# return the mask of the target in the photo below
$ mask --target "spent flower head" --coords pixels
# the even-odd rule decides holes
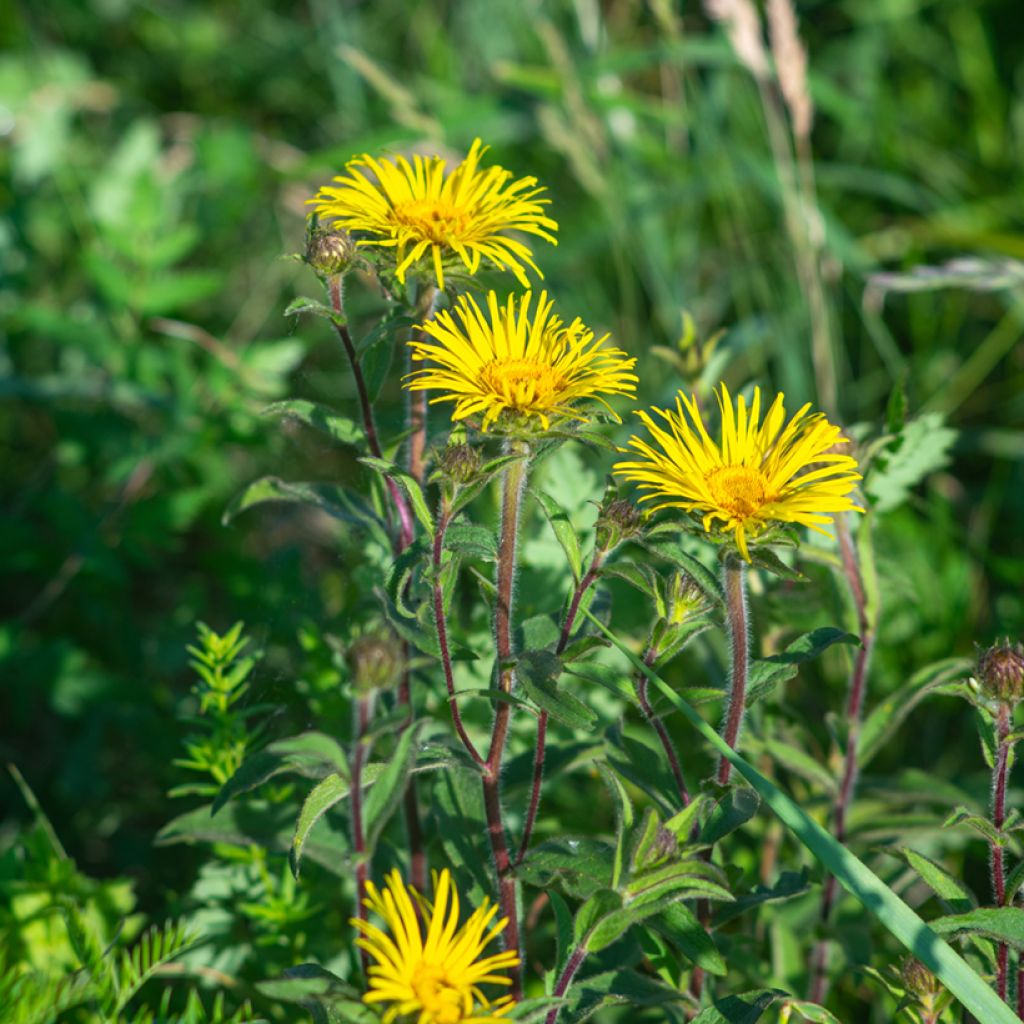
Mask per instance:
[[[506,919],[494,920],[498,908],[485,900],[459,928],[460,903],[448,869],[434,875],[434,899],[432,903],[406,885],[396,869],[389,874],[383,892],[369,881],[364,906],[383,920],[385,929],[357,918],[350,921],[361,933],[356,943],[375,961],[369,968],[369,991],[362,997],[367,1004],[388,1004],[383,1018],[384,1024],[408,1017],[418,1024],[490,1024],[502,1018],[514,1005],[508,996],[491,1002],[481,989],[482,984],[508,986],[512,983],[504,972],[520,963],[514,950],[483,956],[485,948],[504,929]]]
[[[333,277],[346,273],[352,266],[356,256],[356,245],[347,231],[326,229],[318,225],[312,225],[307,233],[306,248],[303,259],[320,277]]]
[[[1008,638],[980,652],[977,663],[976,674],[982,693],[990,699],[1014,706],[1024,698],[1024,647],[1019,643],[1011,643]]]
[[[439,156],[387,159],[365,154],[347,163],[344,174],[334,179],[337,184],[323,186],[310,202],[319,215],[352,232],[361,246],[393,251],[396,275],[403,284],[410,269],[430,273],[443,290],[445,267],[459,262],[466,273],[474,275],[484,261],[501,270],[510,269],[524,287],[528,285],[525,266],[542,276],[527,245],[509,232],[530,234],[556,244],[557,223],[544,213],[549,200],[539,197],[544,190],[533,177],[515,178],[512,172],[496,165],[483,169],[478,165],[487,148],[476,138],[463,162],[449,172],[446,160]]]
[[[635,458],[615,464],[614,471],[647,492],[640,501],[658,501],[653,510],[678,508],[701,515],[704,532],[731,535],[743,559],[750,561],[748,539],[755,539],[775,524],[801,524],[826,534],[822,526],[832,522],[832,513],[859,509],[850,496],[860,478],[854,458],[829,449],[845,442],[839,428],[805,404],[786,424],[782,394],[777,396],[761,422],[761,394],[756,387],[749,409],[742,395],[735,403],[723,383],[717,396],[721,414],[721,440],[717,443],[708,435],[696,397],[678,393],[675,410],[652,409],[665,425],[659,425],[646,411],[637,412],[652,437],[651,443],[634,435],[625,451]]]
[[[605,396],[634,394],[637,378],[632,371],[636,361],[618,349],[604,346],[607,336],[597,339],[578,317],[567,326],[553,311],[553,301],[542,291],[534,305],[532,292],[509,296],[502,306],[493,290],[486,297],[486,314],[471,295],[460,296],[453,310],[444,310],[418,328],[431,339],[409,341],[413,362],[429,361],[436,365],[410,373],[403,382],[406,389],[437,391],[430,403],[454,402],[453,420],[458,421],[482,413],[482,430],[487,430],[499,420],[517,428],[534,426],[534,420],[546,431],[554,420],[590,420],[578,404],[590,400],[600,403],[618,421]]]
[[[643,513],[633,502],[626,499],[616,498],[605,503],[601,508],[595,525],[596,543],[597,549],[604,552],[610,551],[626,540],[632,539],[640,534],[643,521]]]

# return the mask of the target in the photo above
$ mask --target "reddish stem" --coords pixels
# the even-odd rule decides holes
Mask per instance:
[[[833,815],[835,837],[841,843],[845,843],[847,817],[856,785],[859,751],[859,739],[870,661],[875,641],[875,629],[868,613],[865,591],[858,561],[846,518],[838,517],[837,531],[844,572],[855,605],[862,644],[855,657],[846,707],[848,734],[842,775]],[[827,959],[827,942],[819,940],[812,955],[810,1001],[822,1003],[828,993]],[[838,894],[838,883],[830,874],[825,880],[819,914],[822,925],[828,922]]]
[[[722,737],[731,748],[736,748],[744,716],[749,657],[748,625],[744,578],[745,563],[732,556],[725,563],[724,574],[726,605],[731,637],[731,679],[729,705]],[[729,782],[731,774],[731,763],[723,756],[719,761],[717,780],[722,786]]]
[[[586,958],[587,952],[585,946],[580,945],[572,953],[556,984],[552,994],[554,998],[559,998],[565,995],[576,974]],[[561,1007],[554,1007],[549,1011],[544,1024],[555,1024]]]
[[[521,953],[515,879],[507,845],[500,794],[500,774],[510,721],[511,705],[508,701],[497,701],[488,756],[482,770],[482,785],[489,840],[498,884],[499,905],[505,919],[504,938],[506,949]],[[498,686],[503,693],[511,694],[514,682],[514,670],[510,664],[512,657],[512,610],[520,507],[526,472],[525,460],[516,460],[505,469],[503,480],[502,517],[498,556],[495,622]],[[521,971],[517,968],[512,971],[512,995],[517,1000],[522,998]]]
[[[531,793],[520,846],[515,863],[520,864],[527,854],[539,809],[544,773],[548,713],[542,710],[538,720]],[[599,550],[594,553],[590,567],[575,589],[563,623],[555,654],[561,655],[569,643],[582,600],[586,593],[599,577],[601,565],[607,551]]]
[[[485,763],[464,726],[457,700],[452,662],[450,656],[443,590],[440,578],[445,537],[449,521],[447,512],[442,508],[438,516],[432,551],[433,587],[433,606],[435,626],[452,717],[457,734],[471,758],[480,767],[484,767]]]
[[[997,745],[993,776],[992,823],[996,830],[1001,832],[1006,819],[1006,797],[1010,744],[1009,740],[1010,726],[1010,706],[1001,702],[997,714],[996,736]],[[1004,848],[1000,842],[992,841],[990,845],[990,862],[993,893],[996,907],[1004,907],[1006,898]],[[1000,943],[997,949],[997,990],[1001,999],[1006,1000],[1008,987],[1008,947],[1006,943]]]
[[[687,807],[691,801],[675,747],[662,720],[655,713],[649,699],[649,682],[646,676],[639,674],[634,678],[634,689],[643,714],[656,733],[669,763],[683,808]],[[645,664],[652,668],[656,660],[656,652],[649,647],[643,658]]]

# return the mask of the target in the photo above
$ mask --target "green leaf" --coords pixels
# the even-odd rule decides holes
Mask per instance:
[[[273,777],[286,772],[294,772],[309,778],[322,777],[333,768],[347,777],[347,763],[343,750],[334,739],[322,733],[310,732],[298,736],[276,741],[265,748],[250,755],[218,792],[210,812],[215,814],[230,800],[261,785]]]
[[[738,896],[735,900],[718,907],[714,915],[714,923],[716,928],[737,917],[744,915],[753,908],[769,902],[782,902],[804,895],[810,887],[806,869],[799,872],[787,871],[782,872],[774,884],[769,887],[758,885],[751,891]]]
[[[770,547],[760,546],[750,549],[751,562],[754,566],[770,573],[789,582],[804,583],[808,582],[808,577],[795,568],[782,561],[779,557]]]
[[[713,975],[724,976],[727,972],[727,965],[711,936],[692,911],[684,903],[676,902],[661,911],[647,922],[647,926],[665,937],[676,949],[697,966]]]
[[[861,729],[858,762],[861,768],[866,766],[891,738],[895,736],[911,711],[930,694],[943,692],[943,688],[955,680],[967,677],[973,668],[972,662],[964,658],[948,658],[927,666],[915,673],[905,685],[882,700],[867,716]]]
[[[293,875],[298,879],[304,844],[311,830],[327,811],[349,795],[351,786],[348,780],[336,774],[332,774],[320,781],[307,796],[303,804],[295,826],[295,830],[289,850],[289,862]]]
[[[516,870],[516,875],[526,883],[544,890],[559,888],[569,896],[586,900],[599,890],[608,890],[612,882],[614,858],[614,849],[607,841],[589,838],[560,838],[545,841],[532,848]]]
[[[576,581],[580,581],[583,574],[582,553],[579,539],[566,511],[551,497],[542,491],[534,489],[533,493],[544,513],[567,559]]]
[[[785,1006],[788,1011],[796,1014],[798,1019],[806,1020],[812,1024],[843,1024],[840,1020],[825,1008],[817,1004],[800,1000],[786,1000]]]
[[[906,501],[912,489],[929,475],[947,464],[950,450],[956,438],[956,431],[945,426],[942,415],[934,412],[924,414],[906,424],[903,430],[877,456],[864,481],[864,490],[877,512],[888,512]]]
[[[586,940],[594,928],[611,914],[621,909],[622,903],[621,896],[613,890],[602,889],[593,893],[579,908],[574,919],[574,942],[577,946],[586,944]]]
[[[540,708],[562,724],[575,729],[590,729],[598,719],[595,712],[567,690],[558,686],[557,679],[561,672],[561,660],[549,651],[524,651],[517,660],[516,671],[517,679],[528,697]]]
[[[755,815],[760,805],[760,800],[755,789],[740,786],[729,789],[716,804],[708,818],[702,827],[697,841],[701,844],[713,845],[730,833],[741,827]]]
[[[330,307],[311,298],[301,296],[291,301],[282,314],[287,317],[303,315],[314,315],[326,319],[339,326],[345,326],[347,322],[344,315],[336,312]]]
[[[921,854],[908,848],[901,848],[897,850],[887,850],[891,855],[900,857],[917,872],[920,876],[955,914],[967,912],[974,908],[975,902],[971,893],[963,884],[942,866]]]
[[[783,664],[756,659],[751,661],[748,673],[746,700],[746,707],[751,707],[772,693],[777,686],[795,677],[799,670],[797,666],[792,664]]]
[[[375,848],[377,840],[386,823],[402,799],[407,781],[418,754],[418,736],[425,721],[421,719],[413,723],[401,733],[393,754],[384,767],[365,800],[364,815],[367,849],[370,854]]]
[[[263,415],[296,420],[326,435],[336,442],[343,445],[356,445],[362,442],[365,436],[362,427],[349,417],[339,415],[323,405],[308,400],[286,400],[272,404],[263,410]]]
[[[823,652],[836,643],[850,644],[860,646],[860,639],[855,635],[834,627],[821,627],[802,635],[788,644],[783,652],[761,659],[766,662],[784,664],[801,664],[819,657]]]
[[[963,806],[959,806],[954,811],[943,823],[943,828],[949,828],[961,825],[965,825],[977,831],[987,842],[998,845],[1003,845],[1004,837],[995,827],[989,819],[973,812]]]
[[[229,503],[222,516],[222,524],[227,525],[242,512],[257,505],[269,502],[284,502],[310,505],[341,521],[356,525],[371,525],[383,530],[382,522],[361,500],[356,498],[337,485],[325,483],[287,482],[273,476],[266,476],[249,484]]]
[[[651,682],[684,716],[698,733],[745,778],[787,828],[860,903],[880,920],[890,933],[918,958],[973,1015],[987,1024],[1019,1024],[1015,1015],[981,976],[869,868],[823,828],[794,801],[727,744],[700,715],[595,617],[588,612],[585,616],[616,645],[635,670],[643,672]],[[701,1024],[710,1024],[714,1017],[705,1019]]]
[[[365,456],[358,459],[361,463],[394,480],[400,485],[408,497],[414,513],[428,535],[433,538],[435,529],[433,518],[428,508],[421,488],[417,480],[413,476],[386,459],[369,456]]]
[[[466,523],[457,523],[449,526],[445,533],[445,548],[471,557],[487,561],[495,561],[497,554],[497,539],[493,531],[485,527]]]
[[[999,908],[979,908],[963,913],[940,917],[929,922],[930,926],[939,934],[945,936],[954,936],[966,933],[983,936],[992,940],[1004,943],[1018,950],[1024,950],[1024,909],[1016,907],[1001,907]]]
[[[763,989],[744,993],[740,995],[730,995],[720,1000],[716,1000],[713,1006],[704,1010],[694,1018],[691,1024],[755,1024],[769,1007],[778,1000],[786,998],[787,992],[774,989]]]

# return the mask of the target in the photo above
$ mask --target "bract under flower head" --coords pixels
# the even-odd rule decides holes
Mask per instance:
[[[860,478],[854,458],[834,451],[835,446],[847,443],[839,428],[829,423],[822,413],[809,414],[810,404],[804,406],[785,424],[784,395],[778,394],[761,423],[761,391],[756,387],[750,409],[741,395],[735,404],[723,383],[717,396],[721,413],[721,444],[714,442],[707,432],[695,397],[679,392],[675,410],[652,409],[665,425],[661,427],[647,412],[637,412],[650,433],[653,444],[634,435],[624,452],[640,457],[615,464],[614,472],[641,485],[644,501],[659,501],[654,509],[679,508],[701,514],[705,531],[717,530],[732,533],[741,556],[749,561],[748,539],[755,538],[773,523],[796,523],[826,533],[821,527],[832,522],[832,513],[859,509],[850,496]]]
[[[360,245],[395,250],[396,276],[404,284],[407,272],[429,256],[437,286],[444,288],[444,263],[458,259],[468,274],[475,274],[483,261],[512,272],[524,287],[528,285],[525,266],[542,276],[526,243],[508,233],[520,231],[556,244],[557,223],[544,213],[549,200],[539,197],[544,190],[533,177],[514,178],[513,173],[497,165],[482,170],[478,165],[487,148],[476,138],[463,162],[448,174],[446,161],[440,156],[384,159],[365,154],[347,163],[345,174],[334,179],[337,184],[324,186],[310,202],[318,214],[355,234]]]
[[[415,1015],[416,1024],[491,1024],[499,1021],[514,1005],[508,996],[491,1003],[479,987],[484,984],[508,986],[512,981],[502,972],[519,964],[519,956],[512,950],[483,957],[484,948],[505,928],[506,919],[494,920],[498,909],[486,900],[459,928],[459,899],[448,869],[434,875],[435,896],[432,904],[406,885],[397,870],[391,872],[382,891],[369,881],[364,906],[383,919],[386,931],[358,918],[350,922],[362,933],[356,942],[375,962],[369,969],[369,990],[363,997],[366,1004],[388,1004],[382,1021],[389,1024],[400,1016]]]
[[[482,427],[485,431],[504,413],[516,414],[520,420],[534,418],[546,431],[554,419],[589,420],[577,404],[589,399],[599,402],[618,420],[604,396],[634,394],[637,377],[631,372],[636,361],[620,350],[607,347],[577,318],[567,326],[553,311],[553,302],[542,291],[534,308],[532,293],[509,297],[501,306],[494,291],[487,294],[485,314],[472,296],[461,295],[453,311],[442,311],[418,329],[434,341],[414,340],[409,343],[414,361],[430,361],[438,365],[411,373],[404,382],[406,389],[439,391],[430,402],[455,402],[453,421],[483,413]]]

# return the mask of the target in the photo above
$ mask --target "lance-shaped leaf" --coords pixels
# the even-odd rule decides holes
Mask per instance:
[[[303,849],[310,832],[327,811],[349,795],[350,789],[349,781],[336,774],[331,774],[319,782],[309,794],[303,803],[296,825],[289,852],[289,862],[293,875],[298,879]]]
[[[394,480],[400,485],[408,497],[414,513],[428,535],[432,537],[435,530],[433,519],[428,507],[419,483],[412,475],[386,459],[366,456],[359,459],[361,463]]]
[[[284,400],[272,404],[263,410],[264,415],[296,420],[309,427],[325,435],[337,443],[344,445],[358,445],[364,438],[363,428],[349,417],[340,415],[323,405],[307,400]]]
[[[422,719],[413,723],[402,732],[393,754],[382,770],[365,801],[364,814],[368,851],[372,852],[383,828],[403,797],[405,786],[418,754],[418,736],[424,723]]]
[[[532,492],[536,498],[566,556],[574,577],[577,582],[582,578],[583,570],[581,544],[567,512],[552,498],[543,491],[536,490]]]

